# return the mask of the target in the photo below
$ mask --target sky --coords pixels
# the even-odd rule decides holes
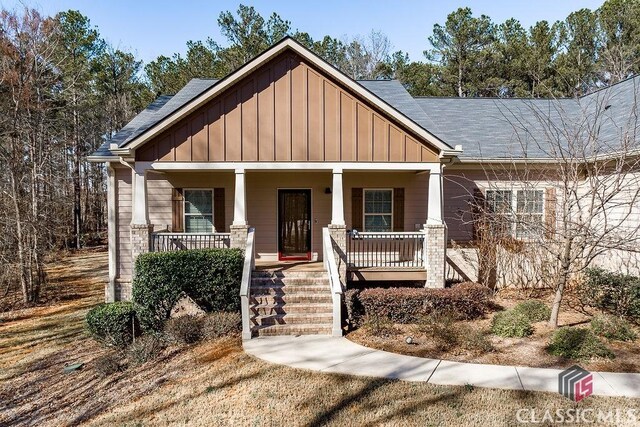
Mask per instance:
[[[445,23],[447,15],[459,7],[470,7],[475,15],[486,14],[495,22],[500,23],[511,17],[518,19],[526,28],[541,20],[554,21],[564,19],[570,12],[583,8],[597,9],[604,0],[479,0],[456,1],[444,0],[398,0],[394,1],[372,0],[284,0],[278,1],[172,0],[0,0],[0,6],[11,9],[29,6],[49,15],[74,8],[89,17],[93,25],[97,26],[102,36],[116,47],[130,51],[146,63],[161,55],[171,56],[174,52],[185,53],[187,40],[206,40],[209,36],[224,46],[225,40],[218,30],[217,19],[221,11],[235,11],[240,3],[253,6],[265,17],[276,11],[282,18],[291,21],[292,28],[309,33],[314,39],[329,35],[341,39],[352,36],[368,34],[372,29],[379,30],[386,34],[393,45],[393,51],[402,50],[409,53],[411,60],[424,60],[423,51],[428,48],[428,38],[435,23]]]

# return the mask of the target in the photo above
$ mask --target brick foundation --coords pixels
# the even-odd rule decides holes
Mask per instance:
[[[347,274],[347,248],[346,225],[339,225],[329,224],[328,227],[330,236],[332,240],[334,254],[340,277],[343,286],[346,286]]]
[[[427,278],[425,286],[429,288],[443,288],[445,284],[446,270],[445,271],[446,260],[447,227],[443,224],[432,225],[427,223],[424,227],[426,247],[425,252],[425,265],[427,272]]]

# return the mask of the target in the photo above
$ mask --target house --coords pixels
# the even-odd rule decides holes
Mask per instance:
[[[527,111],[549,111],[552,100],[467,100],[439,98],[412,98],[398,81],[354,81],[290,38],[284,39],[221,80],[194,79],[175,95],[159,97],[89,158],[108,165],[109,274],[106,295],[108,301],[130,298],[133,261],[142,252],[207,247],[239,247],[247,250],[242,292],[245,337],[251,336],[251,329],[268,333],[321,332],[340,334],[340,294],[348,280],[422,280],[430,287],[443,287],[451,259],[447,255],[447,242],[473,240],[472,226],[464,219],[474,190],[490,191],[485,164],[512,164],[523,160],[553,163],[553,159],[539,146],[525,144],[540,131],[533,122],[526,124]],[[509,198],[529,216],[539,215],[542,221],[554,221],[554,185],[541,179],[539,188],[529,192],[505,189],[491,197]],[[291,280],[306,280],[313,295],[296,299],[291,295],[287,308],[293,310],[300,300],[299,312],[288,312],[289,319],[302,318],[297,329],[286,324],[282,300],[259,301],[258,291],[284,285],[283,274]],[[309,269],[260,273],[254,266],[293,262],[309,262]],[[524,138],[514,138],[519,132],[507,115],[517,116]],[[576,102],[562,99],[561,105]]]

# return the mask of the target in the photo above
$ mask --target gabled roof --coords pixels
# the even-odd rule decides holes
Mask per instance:
[[[369,82],[369,84],[356,82],[291,38],[287,37],[282,40],[220,81],[210,80],[194,79],[153,115],[146,110],[141,113],[146,115],[142,119],[137,116],[126,128],[135,127],[134,131],[130,131],[118,138],[117,147],[111,149],[111,153],[124,154],[141,145],[177,122],[183,117],[197,109],[272,58],[288,49],[293,51],[369,102],[377,107],[425,141],[433,145],[444,155],[457,155],[459,152],[430,133],[420,122],[427,119],[403,87],[396,82],[387,87]],[[103,153],[103,149],[94,154]],[[385,94],[391,98],[386,99]],[[135,121],[134,126],[130,126]]]

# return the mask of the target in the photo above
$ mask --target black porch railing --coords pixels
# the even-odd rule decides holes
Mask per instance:
[[[368,268],[372,267],[389,268],[424,268],[425,233],[419,232],[359,232],[354,230],[347,233],[347,268]]]
[[[230,233],[152,233],[150,252],[162,252],[195,249],[226,248],[230,248]]]

